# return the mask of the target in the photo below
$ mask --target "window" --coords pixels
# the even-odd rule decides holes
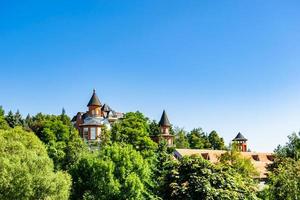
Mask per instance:
[[[88,128],[84,127],[86,128],[83,128],[83,137],[84,139],[88,139],[88,132],[89,132]]]
[[[97,139],[96,138],[96,128],[92,127],[94,128],[91,128],[91,135],[90,139],[93,140]]]
[[[258,155],[252,155],[253,160],[257,161],[261,161],[260,160]]]
[[[267,159],[270,161],[274,161],[274,156],[272,155],[267,155]]]
[[[210,160],[210,157],[208,153],[201,153],[201,156],[206,160]]]

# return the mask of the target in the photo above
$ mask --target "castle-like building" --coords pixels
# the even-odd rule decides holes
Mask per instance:
[[[78,112],[72,119],[73,124],[78,130],[82,138],[87,141],[99,141],[101,137],[101,132],[103,129],[105,127],[110,130],[111,124],[123,117],[123,113],[117,112],[112,109],[106,104],[102,104],[99,99],[97,95],[95,90],[93,90],[93,93],[87,105],[88,109],[86,112]],[[171,125],[165,111],[164,110],[159,123],[161,133],[156,136],[152,136],[152,139],[157,142],[162,140],[166,140],[168,146],[173,146],[174,142],[174,136],[170,134],[170,129]]]
[[[111,123],[112,123],[119,119],[123,117],[123,113],[117,112],[116,112],[112,109],[106,104],[102,104],[99,99],[95,91],[93,89],[93,93],[87,105],[88,109],[86,112],[78,112],[76,116],[73,117],[72,121],[74,125],[78,130],[80,134],[83,139],[89,141],[100,140],[101,132],[101,130],[105,127],[108,129],[112,128],[111,127]]]
[[[106,104],[102,105],[94,89],[92,96],[89,101],[87,105],[88,109],[86,112],[78,112],[76,116],[73,117],[72,121],[74,125],[78,130],[82,138],[87,141],[95,141],[100,140],[101,136],[101,132],[104,127],[110,129],[112,123],[123,117],[123,113],[116,112],[112,109]],[[267,176],[267,165],[273,162],[273,157],[272,153],[262,153],[252,152],[248,151],[247,146],[247,139],[239,132],[236,137],[231,141],[236,145],[242,156],[250,159],[252,163],[259,173],[259,174],[256,178],[261,180],[265,180]],[[184,156],[199,155],[213,163],[219,162],[219,157],[227,151],[223,150],[200,149],[175,149],[174,153],[174,157],[178,159],[182,158]],[[167,145],[170,147],[174,146],[174,135],[170,134],[171,123],[168,118],[166,111],[163,111],[161,118],[159,122],[160,131],[159,135],[151,136],[152,140],[158,143],[163,140],[166,141]]]

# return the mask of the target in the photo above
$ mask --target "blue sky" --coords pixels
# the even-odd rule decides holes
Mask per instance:
[[[139,110],[151,118],[159,120],[162,110],[166,109],[172,124],[189,129],[196,127],[201,127],[208,132],[214,129],[229,142],[240,130],[249,140],[249,149],[257,151],[271,151],[279,144],[285,143],[287,135],[300,129],[300,86],[299,82],[300,70],[300,1],[257,0],[249,1],[164,1],[158,0],[140,1],[69,1],[53,0],[49,1],[0,1],[0,104],[7,110],[20,110],[23,115],[40,112],[58,114],[63,106],[71,117],[78,111],[84,111],[94,87],[101,101],[107,103],[116,110],[125,112]]]

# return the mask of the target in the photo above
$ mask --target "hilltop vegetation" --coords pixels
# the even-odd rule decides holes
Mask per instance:
[[[267,187],[262,191],[258,191],[257,183],[251,178],[255,172],[250,161],[241,158],[237,151],[229,151],[227,155],[221,159],[220,164],[212,164],[200,157],[185,157],[181,160],[175,160],[172,154],[174,149],[168,147],[163,141],[158,144],[152,141],[150,136],[159,134],[158,123],[151,121],[140,112],[134,112],[126,113],[123,119],[114,124],[111,130],[102,129],[101,143],[89,144],[85,143],[74,128],[65,112],[58,116],[52,115],[39,114],[23,118],[19,112],[10,112],[6,115],[0,108],[0,199],[115,199],[242,199],[298,199],[300,194],[299,187],[300,180],[299,170],[300,140],[297,134],[292,135],[288,144],[279,147],[276,151],[277,157],[274,163],[270,168],[271,174]],[[226,149],[223,139],[214,130],[208,134],[198,127],[190,132],[177,128],[172,128],[171,133],[175,135],[175,143],[177,148],[197,148]]]

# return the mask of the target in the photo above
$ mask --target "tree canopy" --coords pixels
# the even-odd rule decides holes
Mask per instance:
[[[129,112],[124,115],[124,118],[114,124],[113,124],[111,132],[111,138],[112,142],[117,142],[122,143],[131,144],[136,150],[141,151],[145,154],[148,154],[150,150],[151,151],[156,150],[154,149],[158,146],[157,145],[150,137],[149,124],[149,120],[142,113],[138,112]]]
[[[300,131],[298,134],[294,133],[288,136],[288,142],[283,146],[279,145],[275,150],[276,155],[280,157],[287,157],[291,158],[295,160],[299,160],[300,158]]]
[[[281,146],[279,145],[275,150],[275,159],[273,163],[269,167],[269,174],[266,188],[260,193],[263,199],[278,200],[289,200],[300,199],[300,154],[300,134],[293,133],[288,137],[288,141],[285,145]]]
[[[221,150],[226,149],[224,141],[224,139],[220,137],[218,133],[216,131],[212,131],[208,136],[208,140],[210,144],[210,147],[213,149],[217,150]]]
[[[61,169],[66,170],[78,160],[80,156],[83,152],[87,151],[87,146],[84,144],[77,131],[70,122],[69,116],[63,115],[56,116],[54,115],[44,115],[40,113],[29,119],[25,118],[28,123],[28,127],[35,132],[35,134],[45,143],[49,155],[53,160],[55,169]]]
[[[175,144],[176,148],[181,148],[181,149],[185,148],[189,148],[190,145],[189,144],[188,137],[187,139],[187,134],[185,130],[181,128],[175,128],[174,133],[175,131]]]
[[[281,158],[280,161],[275,161],[278,163],[274,163],[277,167],[273,168],[269,174],[269,179],[268,179],[266,188],[262,191],[260,195],[263,199],[276,200],[291,200],[300,199],[300,161],[297,161],[290,158]]]
[[[66,173],[58,171],[57,173],[53,172],[54,168],[52,161],[48,156],[46,149],[40,140],[31,132],[24,131],[20,128],[15,128],[17,129],[0,130],[0,199],[8,200],[15,199],[68,199],[71,182],[70,176]]]
[[[224,199],[233,200],[258,199],[256,193],[257,189],[252,179],[243,176],[231,168],[221,165],[215,165],[205,160],[199,156],[194,156],[190,157],[184,157],[178,162],[174,162],[167,175],[167,180],[164,187],[165,190],[163,199],[205,199],[226,200]]]
[[[150,191],[150,188],[152,184],[152,176],[150,167],[146,160],[130,145],[113,143],[111,146],[107,146],[101,149],[99,153],[89,154],[80,159],[80,161],[72,168],[70,172],[73,178],[73,199],[82,199],[83,197],[87,197],[91,199],[147,199],[154,198]]]
[[[221,164],[225,166],[229,166],[235,170],[240,174],[243,176],[248,177],[254,177],[258,175],[258,172],[254,166],[249,158],[246,158],[241,155],[240,151],[238,151],[236,147],[233,144],[230,149],[220,156],[222,157],[219,158],[220,164]]]
[[[0,129],[4,129],[5,130],[9,128],[9,126],[6,120],[5,119],[5,112],[2,107],[1,105],[0,108]]]

